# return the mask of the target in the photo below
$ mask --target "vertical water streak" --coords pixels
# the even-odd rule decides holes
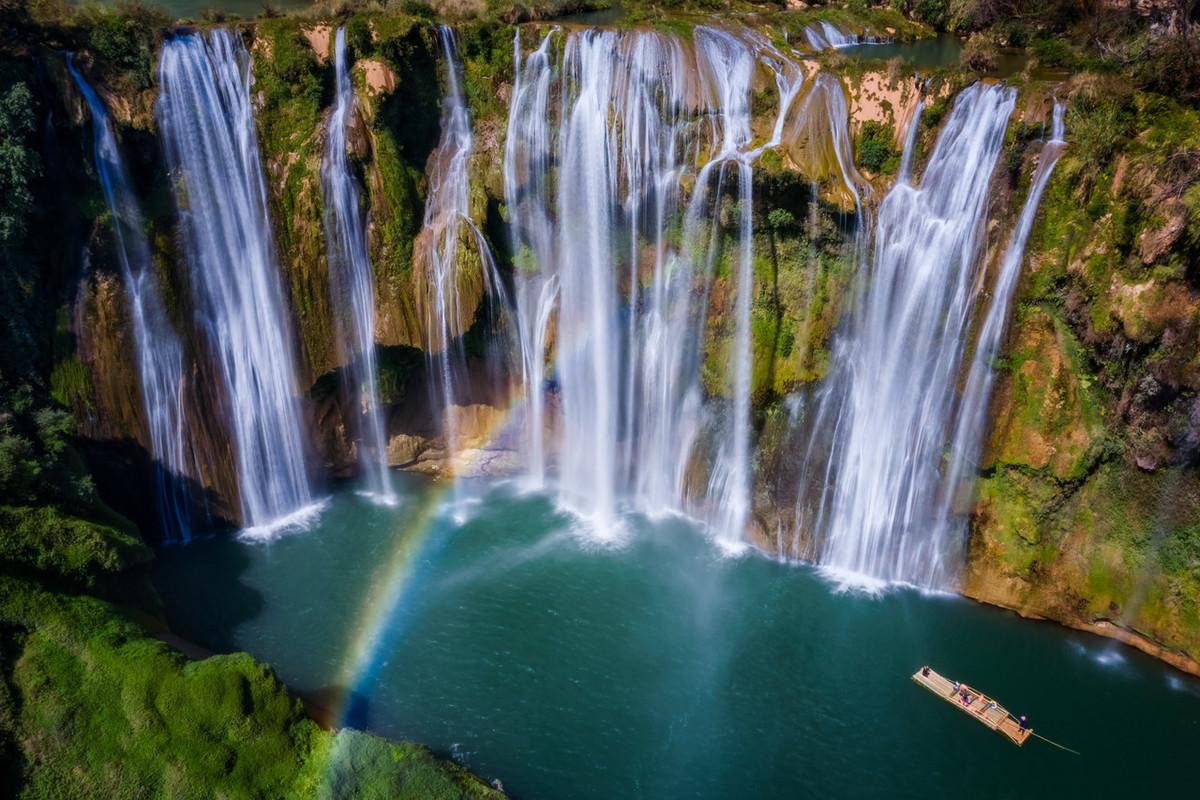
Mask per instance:
[[[936,143],[919,186],[898,181],[881,204],[868,283],[846,333],[835,345],[834,362],[841,367],[823,401],[834,405],[818,413],[833,432],[826,466],[804,469],[810,480],[825,477],[815,523],[824,537],[819,553],[820,562],[839,570],[891,581],[900,580],[926,586],[943,586],[957,571],[948,552],[954,547],[936,521],[940,515],[942,454],[951,437],[953,397],[976,293],[987,189],[1015,100],[1015,90],[977,84],[962,92]]]
[[[712,161],[700,169],[682,223],[682,242],[672,230],[685,202],[680,180],[690,172],[689,165],[710,158],[716,136],[692,119],[689,98],[699,98],[700,83],[692,84],[692,61],[676,38],[642,35],[632,40],[630,69],[635,77],[618,112],[627,129],[641,132],[638,138],[623,143],[619,150],[627,177],[626,206],[629,212],[630,255],[628,389],[628,485],[637,506],[651,514],[685,511],[685,476],[702,420],[702,394],[696,375],[700,364],[709,275],[696,267],[705,254],[700,245],[709,241],[705,219]],[[704,282],[704,293],[697,298],[696,281]]]
[[[563,59],[564,90],[559,153],[559,189],[557,201],[560,303],[556,363],[562,399],[561,489],[565,503],[590,522],[597,537],[610,538],[616,531],[618,421],[620,389],[618,364],[617,297],[613,277],[615,257],[613,242],[617,212],[617,146],[609,126],[617,35],[610,31],[584,31],[567,39]]]
[[[545,364],[550,322],[557,296],[557,278],[552,272],[554,231],[546,204],[548,179],[552,164],[552,142],[549,107],[552,72],[549,49],[553,32],[547,33],[538,48],[522,63],[519,27],[514,33],[514,81],[511,95],[503,167],[506,206],[508,210],[513,252],[516,313],[522,382],[526,397],[525,422],[525,456],[528,486],[536,490],[544,487],[546,479],[545,411]]]
[[[156,113],[175,187],[198,312],[221,379],[236,463],[243,522],[250,536],[263,536],[300,522],[315,508],[308,473],[303,419],[297,396],[292,332],[280,282],[251,105],[249,57],[238,34],[216,28],[206,36],[189,32],[165,40],[159,66],[160,93]]]
[[[711,474],[705,503],[707,521],[721,543],[732,548],[741,543],[749,516],[751,487],[750,446],[750,399],[752,368],[750,325],[752,282],[752,156],[746,152],[751,141],[749,96],[754,66],[754,54],[741,40],[720,29],[699,27],[694,31],[700,71],[717,91],[719,118],[723,132],[722,143],[717,158],[735,164],[738,183],[738,230],[735,259],[736,268],[734,326],[731,384],[732,418],[726,422],[727,431],[719,444]]]
[[[375,312],[373,275],[366,243],[366,224],[360,207],[359,190],[347,153],[347,124],[355,109],[355,98],[346,61],[346,44],[344,27],[336,30],[334,48],[335,82],[335,103],[330,117],[325,155],[321,174],[331,289],[336,300],[349,300],[349,325],[343,320],[339,326],[339,336],[357,412],[354,416],[358,438],[358,458],[367,477],[370,492],[384,502],[395,502],[387,469],[386,437],[378,398],[375,344]]]
[[[183,395],[184,375],[182,346],[167,317],[157,285],[138,202],[131,187],[105,105],[75,67],[72,56],[68,55],[66,63],[91,112],[94,162],[108,207],[132,323],[135,353],[155,473],[155,493],[164,539],[186,542],[190,537],[190,503],[184,482],[191,477]]]
[[[924,104],[922,100],[918,100],[914,108],[905,138],[905,144],[903,148],[901,164],[898,171],[897,180],[906,183],[911,183],[912,169],[912,163],[916,146],[916,140],[919,132],[921,116]]]
[[[507,304],[488,243],[470,216],[468,168],[474,145],[470,116],[461,87],[459,58],[453,30],[446,26],[437,27],[446,70],[446,89],[443,101],[440,140],[432,158],[422,232],[423,244],[419,242],[417,257],[424,259],[417,307],[424,323],[425,347],[430,366],[436,402],[441,406],[446,451],[445,462],[448,473],[454,474],[463,444],[460,440],[455,405],[464,387],[466,356],[461,339],[474,321],[475,308],[462,297],[461,284],[473,277],[461,263],[473,252],[477,256],[484,295],[499,299],[501,307]]]
[[[649,31],[580,30],[546,36],[523,60],[519,35],[514,40],[515,75],[505,153],[505,190],[513,243],[523,368],[529,407],[533,485],[542,485],[553,454],[562,503],[588,520],[597,536],[610,537],[619,526],[619,508],[627,503],[650,514],[685,512],[700,515],[723,544],[739,544],[749,517],[752,433],[750,423],[753,211],[752,164],[765,148],[781,145],[805,78],[800,66],[756,33],[698,26],[691,41]],[[729,346],[715,379],[723,397],[707,398],[701,373],[710,334],[709,306],[718,281],[731,306],[721,325]],[[762,67],[779,91],[779,113],[767,142],[754,146],[750,122],[750,90]],[[554,349],[552,392],[559,400],[553,441],[546,443],[541,372],[550,335]],[[853,183],[846,136],[831,145],[832,172]],[[561,61],[550,58],[552,40],[562,37]]]
[[[1064,105],[1056,101],[1052,114],[1052,138],[1043,145],[1024,205],[1008,244],[998,272],[989,310],[980,328],[977,345],[965,383],[951,447],[951,459],[946,481],[947,499],[941,505],[944,515],[939,524],[946,528],[945,537],[954,537],[962,528],[952,519],[954,495],[970,478],[977,466],[987,430],[987,412],[996,375],[994,361],[1003,341],[1012,301],[1020,275],[1026,243],[1034,222],[1043,192],[1066,144],[1064,137]]]

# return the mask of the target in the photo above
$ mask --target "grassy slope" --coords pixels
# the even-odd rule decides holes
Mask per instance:
[[[385,740],[348,730],[333,734],[317,727],[268,667],[241,653],[192,661],[150,635],[127,615],[153,613],[146,599],[145,569],[152,555],[126,522],[90,522],[53,506],[0,508],[0,795],[33,798],[134,798],[151,796],[256,798],[309,797],[489,798],[499,796],[459,766],[439,760],[419,745]],[[117,605],[101,597],[139,601],[137,606]]]
[[[5,651],[0,723],[19,743],[25,782],[20,796],[31,798],[82,797],[131,798],[153,796],[192,797],[343,797],[486,798],[498,795],[458,766],[440,761],[419,745],[393,742],[348,730],[333,734],[316,727],[268,667],[241,653],[192,661],[150,637],[106,602],[90,597],[53,593],[20,578],[0,577],[0,629]]]

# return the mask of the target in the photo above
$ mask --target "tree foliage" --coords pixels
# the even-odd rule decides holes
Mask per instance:
[[[15,81],[6,86],[0,85],[0,249],[16,246],[26,229],[26,219],[32,200],[30,183],[40,172],[39,158],[27,142],[35,128],[34,101],[28,85],[22,81]]]

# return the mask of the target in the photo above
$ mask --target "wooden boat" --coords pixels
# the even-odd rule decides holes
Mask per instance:
[[[965,684],[958,684],[929,668],[927,675],[924,667],[913,674],[911,679],[991,729],[1002,734],[1015,744],[1021,747],[1032,734],[1032,729],[1028,728],[1022,729],[1017,719],[991,698]]]

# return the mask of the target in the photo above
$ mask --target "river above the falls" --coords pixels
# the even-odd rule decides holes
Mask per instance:
[[[517,798],[604,798],[1114,796],[1124,792],[1152,794],[1183,787],[1200,732],[1200,682],[1118,644],[953,597],[897,588],[872,596],[846,591],[811,567],[781,564],[752,551],[730,557],[684,519],[625,517],[625,539],[617,546],[598,546],[544,496],[519,494],[511,485],[466,485],[467,505],[451,508],[445,486],[404,474],[396,479],[400,505],[384,507],[348,490],[337,493],[315,528],[260,544],[218,535],[161,551],[155,579],[175,633],[217,651],[245,650],[270,663],[291,688],[308,695],[348,687],[347,722],[388,736],[416,740],[490,778],[500,778]],[[1036,731],[1083,753],[1078,757],[1036,740],[1019,749],[913,683],[909,677],[923,663],[990,693],[1014,712],[1027,714]]]

